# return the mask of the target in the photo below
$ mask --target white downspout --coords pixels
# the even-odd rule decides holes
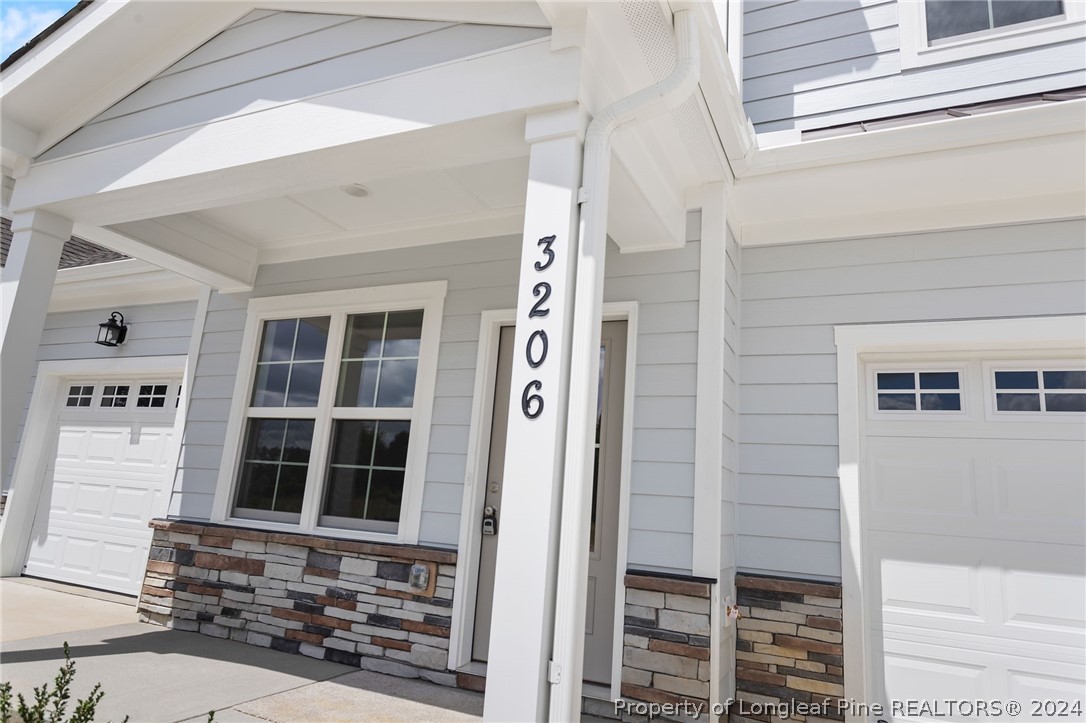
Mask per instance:
[[[552,723],[579,720],[582,688],[587,579],[590,498],[593,469],[593,446],[598,382],[611,151],[611,135],[627,122],[645,120],[670,111],[688,99],[698,85],[701,65],[696,22],[692,11],[683,10],[674,14],[677,60],[673,72],[663,80],[611,104],[592,120],[586,135],[580,200],[582,204],[573,309],[569,398],[559,552],[549,714]],[[625,601],[615,600],[616,614],[620,614]]]

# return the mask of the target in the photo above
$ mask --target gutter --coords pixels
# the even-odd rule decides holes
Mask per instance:
[[[676,54],[676,66],[668,77],[609,105],[593,119],[586,133],[582,181],[579,197],[581,212],[573,306],[568,418],[567,422],[553,649],[549,678],[552,686],[548,713],[551,721],[577,720],[580,716],[587,585],[587,555],[593,467],[592,442],[595,420],[600,344],[612,134],[621,126],[665,114],[687,100],[697,90],[701,69],[697,22],[691,10],[681,10],[674,15]]]

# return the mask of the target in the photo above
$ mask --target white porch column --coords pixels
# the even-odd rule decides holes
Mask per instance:
[[[577,197],[581,176],[583,133],[587,118],[579,106],[529,117],[525,135],[531,146],[519,285],[502,506],[500,515],[484,719],[497,722],[541,720],[547,716],[548,665],[551,655],[564,445],[567,414],[572,293],[579,219]]]
[[[71,237],[72,221],[42,211],[16,213],[12,220],[13,238],[0,284],[0,306],[2,310],[2,327],[0,331],[0,445],[0,461],[5,477],[9,471],[18,427],[35,367],[39,345],[63,245]],[[88,334],[94,334],[98,329],[88,329]]]

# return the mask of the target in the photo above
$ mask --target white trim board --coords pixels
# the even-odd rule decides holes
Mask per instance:
[[[861,387],[867,379],[861,374],[861,355],[876,352],[900,352],[974,350],[1082,349],[1086,344],[1086,316],[1067,316],[915,323],[836,326],[839,446],[839,460],[842,578],[842,598],[844,633],[844,697],[860,701],[871,700],[868,673],[870,659],[864,593],[864,534],[861,516],[864,506],[860,465],[862,422],[865,412],[860,409]],[[861,718],[849,713],[845,721],[858,723]]]
[[[169,373],[181,377],[185,372],[187,356],[139,357],[65,360],[40,362],[20,444],[4,515],[0,521],[0,576],[17,576],[21,574],[29,546],[29,539],[54,448],[58,414],[64,394],[64,381],[71,377],[124,378],[136,375]],[[175,429],[184,429],[185,409],[178,408],[175,418]],[[176,435],[175,447],[170,454],[175,473],[180,445],[180,435]]]
[[[472,661],[472,649],[478,578],[479,547],[481,542],[480,517],[486,487],[500,331],[502,327],[516,324],[516,309],[482,311],[468,446],[468,457],[461,515],[449,656],[448,669],[485,676],[486,664]],[[608,690],[612,701],[621,697],[621,666],[624,616],[619,611],[625,604],[624,578],[628,560],[630,486],[632,462],[633,413],[636,376],[638,303],[631,301],[603,303],[603,321],[623,320],[627,322],[626,359],[617,541],[615,606],[611,686],[585,687],[585,695],[590,697],[593,690]]]

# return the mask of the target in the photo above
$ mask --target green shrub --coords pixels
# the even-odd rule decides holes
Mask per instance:
[[[66,718],[66,711],[71,698],[70,688],[75,676],[75,661],[71,660],[69,644],[65,642],[63,647],[65,660],[53,681],[51,691],[48,683],[33,689],[33,702],[29,705],[22,694],[17,694],[14,712],[11,684],[7,683],[0,684],[0,723],[11,723],[13,712],[15,716],[14,721],[25,723],[91,723],[94,719],[97,705],[106,694],[101,689],[101,684],[96,684],[90,693],[86,698],[75,701],[71,716]],[[128,715],[123,721],[128,721]]]

